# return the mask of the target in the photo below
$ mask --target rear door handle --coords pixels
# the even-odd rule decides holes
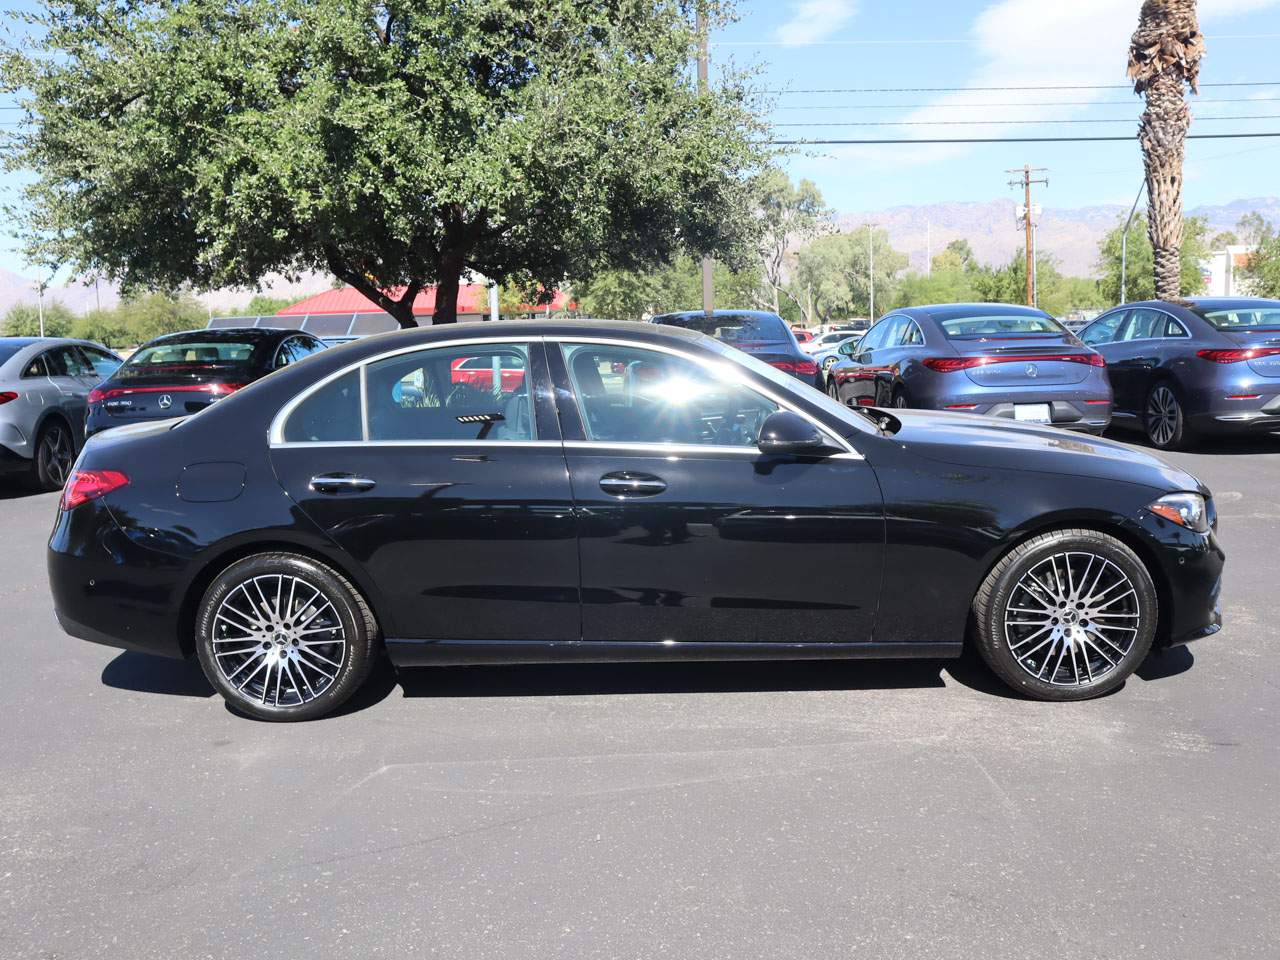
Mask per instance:
[[[621,471],[603,475],[598,483],[603,492],[616,496],[651,496],[664,492],[667,486],[665,481],[653,475],[626,471]]]
[[[312,491],[324,493],[362,492],[373,489],[376,485],[375,480],[346,473],[329,473],[315,476],[311,478],[309,486]]]

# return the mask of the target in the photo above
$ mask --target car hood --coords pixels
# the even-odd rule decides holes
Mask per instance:
[[[965,466],[1029,471],[1118,480],[1166,491],[1199,491],[1208,496],[1208,489],[1193,476],[1149,453],[1101,438],[995,418],[972,415],[895,409],[892,413],[902,425],[893,438],[916,455],[943,463]]]

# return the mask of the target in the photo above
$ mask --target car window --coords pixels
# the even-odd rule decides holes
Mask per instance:
[[[283,439],[288,442],[318,442],[357,441],[362,439],[362,433],[359,370],[353,370],[326,384],[305,398],[289,416],[284,428]]]
[[[895,346],[900,344],[905,327],[910,322],[910,318],[902,315],[893,315],[881,320],[876,329],[882,328],[880,339],[875,345],[873,349]]]
[[[1143,308],[1130,311],[1128,321],[1121,329],[1119,339],[1124,342],[1138,340],[1157,339],[1163,336],[1167,316],[1159,311]]]
[[[21,375],[24,379],[28,378],[45,377],[49,375],[43,353],[32,359],[28,364]]]
[[[1061,335],[1067,331],[1051,316],[1031,313],[1012,314],[956,316],[939,320],[939,325],[948,338],[1014,337],[1025,335]]]
[[[1165,338],[1182,338],[1189,337],[1188,331],[1183,327],[1181,323],[1172,317],[1168,317],[1166,327],[1164,334]]]
[[[779,409],[777,404],[746,386],[686,358],[637,347],[570,343],[563,346],[566,362],[583,417],[588,440],[603,442],[749,447],[756,446],[764,419]]]
[[[532,441],[536,438],[528,373],[528,348],[524,345],[502,343],[432,348],[375,361],[367,366],[368,439],[372,440],[460,441],[475,440],[506,441]]]
[[[867,334],[865,334],[860,342],[860,351],[868,351],[880,348],[886,342],[893,318],[885,318],[871,327]]]
[[[901,338],[902,345],[923,345],[924,341],[923,335],[918,325],[915,321],[908,321],[903,331]]]
[[[1242,305],[1236,308],[1198,311],[1204,319],[1219,330],[1231,331],[1243,328],[1255,331],[1280,331],[1280,306],[1274,305],[1268,306]]]
[[[1098,319],[1080,332],[1080,338],[1086,345],[1099,345],[1114,342],[1119,327],[1127,315],[1128,311],[1117,311]]]
[[[92,369],[84,359],[76,348],[69,346],[63,346],[48,351],[44,356],[50,376],[88,377],[94,375]]]
[[[771,313],[714,313],[709,317],[702,313],[672,315],[656,318],[660,323],[696,330],[723,342],[731,344],[769,342],[785,342],[792,339],[789,328],[781,318]]]
[[[216,371],[230,376],[239,375],[252,380],[254,343],[222,340],[180,340],[164,341],[140,348],[117,370],[116,377],[121,380],[136,379],[168,375],[175,372]]]
[[[105,351],[92,347],[82,345],[79,349],[92,368],[94,376],[103,379],[110,377],[119,367],[122,363],[121,359]]]

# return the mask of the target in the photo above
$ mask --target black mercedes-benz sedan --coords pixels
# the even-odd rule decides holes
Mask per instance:
[[[87,436],[123,424],[185,416],[205,408],[266,374],[326,348],[326,344],[310,334],[290,329],[266,328],[226,328],[166,334],[142,346],[88,395],[85,431]]]
[[[120,427],[89,440],[65,489],[47,556],[57,617],[70,634],[106,644],[175,657],[197,656],[213,685],[238,711],[268,720],[296,720],[327,714],[359,688],[382,648],[399,666],[504,662],[956,656],[968,641],[1012,688],[1042,700],[1080,700],[1116,689],[1152,649],[1215,633],[1222,562],[1210,493],[1198,480],[1150,455],[1104,440],[977,416],[846,407],[764,363],[696,332],[648,324],[528,322],[440,327],[381,335],[310,357],[184,419]]]

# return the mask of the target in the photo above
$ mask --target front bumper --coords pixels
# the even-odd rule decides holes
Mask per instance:
[[[1221,594],[1225,555],[1217,539],[1216,528],[1202,535],[1142,510],[1137,518],[1143,536],[1153,547],[1161,575],[1158,585],[1161,610],[1160,627],[1155,643],[1157,648],[1183,644],[1218,633],[1222,626]]]

